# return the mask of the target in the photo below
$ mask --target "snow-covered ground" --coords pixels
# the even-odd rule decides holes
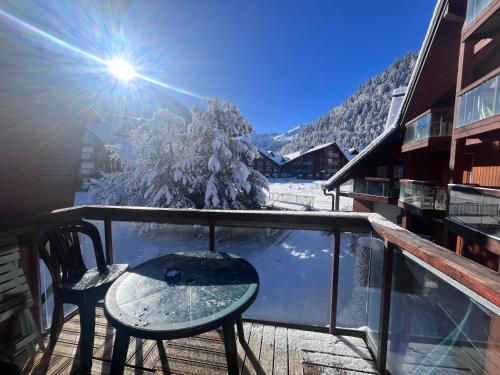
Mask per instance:
[[[332,261],[333,235],[323,231],[217,227],[216,240],[216,250],[232,252],[243,257],[253,264],[259,273],[261,285],[258,297],[245,316],[250,318],[301,324],[326,326],[329,321],[330,293]],[[140,234],[141,223],[113,222],[113,246],[115,263],[127,263],[134,266],[152,258],[182,250],[206,250],[208,246],[208,229],[199,226],[187,225],[157,225],[154,231],[150,231],[146,234]],[[341,271],[339,283],[339,324],[348,327],[357,327],[364,326],[366,321],[366,302],[367,292],[366,285],[361,285],[366,278],[361,274],[367,272],[367,262],[370,255],[360,256],[359,243],[365,243],[370,238],[365,235],[343,234],[341,242]],[[280,183],[272,181],[271,186],[272,190],[302,192],[320,197],[315,203],[321,203],[319,182],[286,182],[284,188]],[[85,260],[92,267],[94,258],[89,241],[83,243],[86,250]],[[75,201],[76,205],[87,203],[86,192],[78,192]],[[95,224],[99,229],[103,238],[103,223],[96,220]],[[49,307],[45,312],[48,319],[51,312]],[[329,203],[322,207],[330,207]],[[344,206],[349,203],[344,201]]]
[[[328,196],[324,195],[321,186],[324,182],[323,180],[309,180],[287,179],[268,178],[270,190],[270,193],[287,194],[293,194],[314,197],[314,201],[313,208],[319,210],[331,210],[332,206],[332,196]],[[352,211],[352,199],[340,196],[340,211]]]

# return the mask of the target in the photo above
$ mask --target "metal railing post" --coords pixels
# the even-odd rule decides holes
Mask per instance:
[[[213,252],[215,251],[215,225],[214,223],[210,223],[209,226],[209,250]]]
[[[336,229],[334,233],[333,255],[332,272],[331,295],[330,323],[329,330],[330,334],[335,334],[337,330],[337,325],[336,327],[337,319],[338,281],[339,275],[340,248],[340,239],[341,233],[339,229]]]
[[[385,373],[387,356],[390,313],[390,305],[392,286],[393,262],[394,248],[394,244],[385,239],[384,243],[383,274],[381,296],[379,330],[378,350],[377,359],[377,369],[383,374]]]
[[[104,229],[105,243],[105,247],[106,261],[108,265],[113,264],[113,253],[112,232],[112,223],[111,219],[104,219]]]

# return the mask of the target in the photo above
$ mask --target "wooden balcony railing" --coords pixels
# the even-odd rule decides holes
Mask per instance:
[[[399,314],[400,304],[391,305],[391,301],[401,295],[418,293],[418,288],[428,288],[436,283],[417,283],[412,289],[400,284],[397,279],[393,284],[393,278],[408,277],[408,267],[404,272],[398,271],[402,261],[409,262],[428,278],[434,278],[466,301],[472,301],[471,309],[478,305],[491,316],[491,324],[498,322],[500,311],[500,279],[498,274],[452,252],[434,244],[390,222],[377,214],[330,212],[243,211],[172,209],[135,207],[81,206],[58,210],[25,223],[31,225],[21,230],[14,222],[6,223],[4,229],[10,230],[9,234],[26,234],[33,231],[36,226],[43,222],[74,218],[104,221],[104,238],[107,261],[111,263],[114,255],[113,242],[113,222],[137,222],[183,224],[196,224],[208,227],[209,233],[207,247],[213,251],[217,250],[216,227],[248,227],[302,229],[333,232],[332,274],[330,293],[330,314],[329,331],[334,334],[354,335],[363,338],[375,354],[378,370],[385,371],[387,363],[388,340],[391,321],[390,314]],[[381,291],[373,295],[378,297],[378,323],[375,328],[364,331],[342,328],[337,323],[339,300],[339,276],[342,272],[341,249],[341,236],[349,232],[367,233],[382,240],[381,259],[380,267],[375,267],[377,262],[372,258],[371,270],[378,286],[371,285],[367,280],[369,288]],[[36,249],[31,249],[30,258],[38,261]],[[376,252],[374,247],[365,254],[369,257],[373,257]],[[489,348],[490,343],[488,338],[480,342]],[[490,366],[492,361],[489,356],[485,361],[485,366]],[[399,331],[393,329],[391,335],[397,335]],[[392,373],[402,373],[394,368]],[[428,296],[428,290],[422,293]],[[483,327],[488,333],[489,327]]]

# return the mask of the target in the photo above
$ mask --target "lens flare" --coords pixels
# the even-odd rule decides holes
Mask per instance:
[[[108,69],[112,75],[119,79],[124,81],[128,81],[136,77],[136,73],[133,67],[125,60],[121,58],[115,58],[107,62]]]
[[[136,72],[134,68],[125,60],[120,58],[116,58],[107,61],[97,56],[67,42],[7,12],[0,8],[0,17],[17,26],[20,26],[22,30],[38,36],[70,51],[78,54],[89,60],[91,60],[107,66],[108,70],[118,79],[126,81],[136,78],[171,90],[179,93],[197,98],[203,98],[200,95],[153,78],[149,76]]]

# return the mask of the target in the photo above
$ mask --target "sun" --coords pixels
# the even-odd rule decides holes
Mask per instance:
[[[137,75],[133,67],[125,60],[121,58],[115,58],[108,61],[107,64],[109,70],[112,75],[121,80],[128,81],[132,79]]]

